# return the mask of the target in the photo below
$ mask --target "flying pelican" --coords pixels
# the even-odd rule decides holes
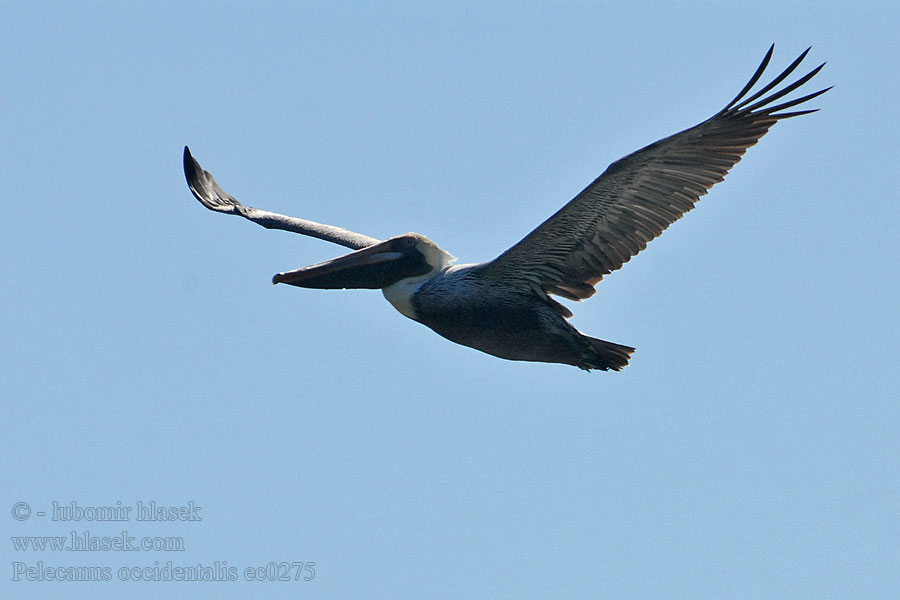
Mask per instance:
[[[746,86],[726,107],[702,123],[658,141],[613,163],[578,195],[519,242],[488,263],[456,265],[454,257],[421,234],[409,233],[381,240],[340,228],[245,206],[223,190],[209,172],[204,170],[185,147],[184,170],[191,193],[209,210],[241,216],[268,228],[285,230],[329,241],[356,250],[342,257],[275,275],[272,282],[317,289],[378,288],[398,311],[452,341],[504,359],[569,364],[584,370],[620,370],[627,365],[634,348],[586,336],[567,322],[573,313],[550,295],[578,301],[591,297],[603,276],[619,268],[685,213],[740,160],[743,154],[779,120],[810,113],[818,109],[787,111],[828,91],[830,87],[773,106],[774,102],[804,85],[822,69],[824,63],[792,83],[772,92],[803,61],[809,48],[773,80],[751,96],[745,98],[764,72],[773,54],[773,44]]]

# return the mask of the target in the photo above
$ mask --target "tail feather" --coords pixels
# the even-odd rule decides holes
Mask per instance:
[[[588,370],[595,369],[620,371],[628,364],[631,355],[635,350],[635,348],[585,336],[592,346],[594,358],[581,368]]]

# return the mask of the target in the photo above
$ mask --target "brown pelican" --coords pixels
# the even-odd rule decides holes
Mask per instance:
[[[748,83],[726,107],[702,123],[658,141],[613,163],[576,197],[519,242],[488,263],[454,265],[455,258],[422,234],[407,233],[383,241],[343,229],[245,206],[223,190],[210,173],[202,169],[185,146],[184,169],[191,192],[207,209],[242,216],[263,226],[300,233],[355,249],[351,254],[274,276],[273,282],[308,288],[333,289],[359,288],[382,289],[384,296],[400,313],[427,326],[445,338],[504,359],[569,364],[583,369],[620,370],[627,365],[634,348],[586,336],[567,322],[573,313],[550,295],[578,301],[591,297],[603,276],[619,268],[686,212],[741,159],[742,155],[778,121],[818,110],[788,110],[828,91],[829,87],[780,104],[773,103],[807,83],[823,67],[824,63],[788,85],[774,89],[794,71],[808,53],[808,49],[763,88],[746,98],[765,70],[773,54],[773,44]]]

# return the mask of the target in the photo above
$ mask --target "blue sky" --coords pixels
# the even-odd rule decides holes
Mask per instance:
[[[0,162],[4,195],[0,300],[3,479],[3,597],[140,598],[348,597],[643,598],[896,597],[900,592],[900,419],[897,154],[898,8],[885,2],[854,8],[834,3],[617,7],[588,3],[440,3],[330,4],[8,2],[0,6],[4,35]],[[377,291],[317,291],[270,285],[271,274],[337,256],[344,249],[206,211],[189,195],[180,167],[184,144],[241,202],[382,237],[410,231],[422,232],[466,263],[492,259],[557,210],[616,158],[711,116],[743,86],[773,41],[775,70],[812,45],[809,66],[829,61],[816,81],[836,88],[814,102],[821,112],[779,124],[700,205],[573,309],[578,329],[638,349],[623,373],[584,373],[572,367],[503,361],[451,343],[398,314]],[[184,551],[90,552],[14,550],[12,537],[122,534],[183,540]],[[202,506],[202,521],[103,523],[38,517],[54,503],[86,507],[145,504]],[[155,565],[229,562],[237,582],[121,582],[120,569]],[[110,582],[12,581],[16,563],[36,567],[106,566]],[[312,581],[247,582],[244,570],[270,563],[316,563]],[[27,520],[12,518],[16,503],[34,511]]]

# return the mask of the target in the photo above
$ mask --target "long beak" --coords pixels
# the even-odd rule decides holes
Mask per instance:
[[[273,277],[273,284],[283,283],[306,288],[329,289],[343,289],[356,288],[377,289],[386,287],[404,278],[425,274],[431,270],[424,258],[414,247],[399,245],[392,239],[356,251],[340,257],[310,266],[287,272],[279,273]]]

